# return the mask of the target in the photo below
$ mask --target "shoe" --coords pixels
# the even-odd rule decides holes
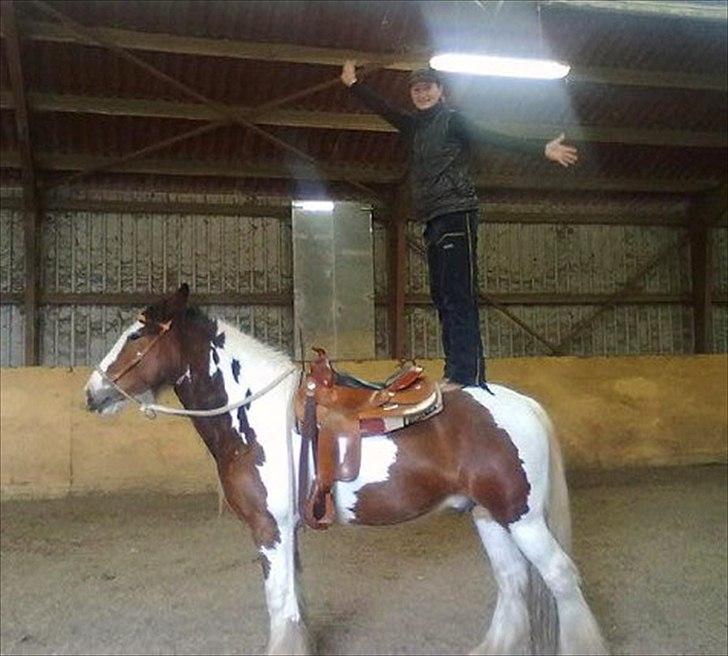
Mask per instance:
[[[456,382],[452,381],[447,378],[444,378],[437,382],[442,392],[447,392],[454,391],[462,389],[466,385]]]

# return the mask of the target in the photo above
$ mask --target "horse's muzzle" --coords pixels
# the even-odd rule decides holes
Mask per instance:
[[[123,398],[114,391],[104,392],[94,394],[91,390],[87,389],[86,392],[86,409],[91,412],[96,412],[101,413],[122,399]]]
[[[86,409],[92,412],[97,411],[98,407],[98,403],[94,395],[88,388],[86,391]]]

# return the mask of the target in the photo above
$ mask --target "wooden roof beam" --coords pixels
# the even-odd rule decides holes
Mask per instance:
[[[690,224],[690,216],[686,211],[672,210],[668,211],[660,210],[644,211],[630,209],[618,212],[610,212],[602,210],[553,208],[543,204],[533,204],[517,208],[504,207],[486,201],[480,205],[489,224],[506,223],[515,224],[604,225],[652,225],[664,227],[684,228]],[[284,204],[185,202],[138,201],[120,200],[46,198],[44,207],[47,212],[64,211],[92,212],[100,214],[172,214],[186,216],[204,215],[211,216],[238,216],[283,219],[290,218],[290,205]],[[4,210],[23,210],[22,198],[8,197],[1,200]],[[382,217],[375,214],[374,221]]]
[[[488,128],[507,134],[519,135],[527,138],[548,140],[563,130],[571,141],[657,146],[708,148],[728,148],[728,133],[663,129],[659,130],[619,127],[518,123],[495,121],[487,123]],[[27,95],[30,108],[36,112],[55,112],[207,121],[215,121],[218,115],[206,105],[162,100],[80,96],[45,93],[31,93]],[[256,115],[253,122],[262,125],[322,129],[353,130],[383,133],[396,132],[392,126],[375,114],[272,109],[259,116],[256,108],[237,106],[237,110],[247,116]],[[0,108],[14,108],[12,94],[0,90]]]
[[[541,6],[546,7],[562,8],[576,11],[580,10],[605,12],[665,18],[672,18],[724,22],[728,21],[728,5],[724,2],[705,3],[686,0],[672,1],[652,0],[540,0]]]
[[[123,59],[141,68],[154,77],[172,86],[188,96],[206,105],[216,112],[220,120],[231,121],[246,128],[277,147],[293,155],[309,166],[320,167],[320,162],[302,150],[260,128],[235,108],[209,98],[152,65],[132,54],[113,39],[109,39],[98,35],[91,29],[80,24],[41,0],[30,0],[32,4],[46,14],[52,16],[62,23],[63,27],[69,32],[78,38],[89,39],[96,44],[108,49]],[[372,195],[376,195],[374,191],[354,180],[343,180],[359,190]]]
[[[365,184],[393,184],[402,179],[405,172],[401,167],[367,166],[357,163],[327,163],[320,168],[312,167],[291,168],[279,163],[258,163],[242,164],[235,162],[172,160],[147,160],[109,167],[109,171],[120,173],[136,173],[180,176],[322,180],[341,182],[355,180]],[[651,179],[641,180],[634,177],[623,178],[573,175],[535,176],[518,176],[498,174],[486,174],[477,179],[478,186],[485,188],[580,190],[682,194],[709,191],[718,187],[720,183],[719,178],[704,178],[695,180]],[[114,161],[111,157],[46,153],[37,153],[36,160],[41,168],[48,171],[76,171]],[[1,151],[0,162],[4,168],[20,168],[20,159],[17,151]]]
[[[100,27],[88,28],[89,32],[103,39],[111,40],[121,47],[135,50],[238,59],[335,66],[339,68],[345,59],[352,59],[360,63],[378,62],[385,58],[389,58],[386,68],[403,71],[410,71],[426,64],[432,52],[407,53],[399,54],[304,46],[292,44],[250,42],[183,36]],[[670,71],[645,71],[629,69],[586,67],[574,62],[568,79],[574,82],[648,87],[727,91],[728,83],[724,76],[687,74]],[[23,22],[24,33],[31,39],[48,42],[75,43],[90,46],[96,45],[93,39],[79,35],[71,35],[60,26],[52,23],[37,21]]]

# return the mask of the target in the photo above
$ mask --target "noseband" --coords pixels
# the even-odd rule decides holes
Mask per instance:
[[[160,331],[149,343],[143,351],[138,351],[135,359],[114,376],[112,377],[107,376],[107,380],[115,385],[119,379],[125,375],[139,364],[146,355],[154,346],[171,328],[172,320],[166,322],[157,324],[160,330]],[[136,319],[146,326],[146,324],[143,315],[139,315]]]
[[[158,324],[160,331],[149,343],[142,351],[138,351],[134,360],[133,360],[119,372],[112,377],[98,365],[94,370],[119,393],[127,399],[139,403],[140,401],[120,387],[117,382],[125,375],[134,368],[139,365],[142,360],[157,343],[171,328],[172,320]],[[140,314],[137,318],[143,325],[147,324],[144,316]]]

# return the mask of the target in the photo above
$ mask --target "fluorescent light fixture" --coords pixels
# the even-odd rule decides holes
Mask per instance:
[[[565,77],[571,69],[569,65],[550,60],[453,53],[443,53],[431,57],[430,66],[435,69],[448,72],[490,76],[547,79],[557,79]]]
[[[316,212],[333,212],[334,208],[334,201],[312,200],[307,201],[295,201],[294,206],[305,211]]]

